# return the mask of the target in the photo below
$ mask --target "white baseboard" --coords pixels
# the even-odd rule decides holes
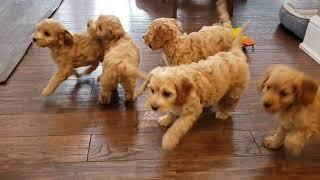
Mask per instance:
[[[306,53],[317,62],[320,64],[320,17],[317,15],[311,18],[307,28],[306,34],[304,38],[304,41],[298,46]]]

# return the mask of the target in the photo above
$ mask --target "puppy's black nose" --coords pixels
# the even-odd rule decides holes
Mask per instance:
[[[149,43],[149,47],[152,49],[151,43],[150,45]]]
[[[37,40],[37,39],[33,37],[33,41],[36,42]]]
[[[268,102],[264,102],[263,104],[265,108],[268,108],[272,106],[272,104]]]
[[[158,109],[158,107],[153,105],[151,106],[152,110],[157,111]]]
[[[141,37],[144,39],[144,36]]]

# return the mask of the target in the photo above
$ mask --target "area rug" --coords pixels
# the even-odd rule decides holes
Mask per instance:
[[[34,30],[36,23],[42,19],[49,17],[59,6],[63,0],[1,0],[0,13],[0,82],[5,82],[9,76],[23,57],[26,52],[32,41],[31,36]]]

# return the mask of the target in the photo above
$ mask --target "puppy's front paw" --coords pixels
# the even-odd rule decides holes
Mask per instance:
[[[111,100],[111,97],[109,96],[105,96],[101,94],[100,93],[99,100],[100,104],[109,104]]]
[[[263,146],[269,149],[271,149],[275,150],[280,148],[283,144],[278,138],[276,135],[274,135],[272,136],[266,137],[263,142]]]
[[[179,142],[179,138],[178,140],[175,136],[171,136],[167,134],[166,133],[163,137],[162,142],[162,148],[165,150],[172,150],[176,147]]]
[[[42,92],[41,94],[44,96],[50,96],[53,92],[47,88],[45,88]]]
[[[166,127],[171,125],[173,120],[167,115],[163,115],[165,116],[160,117],[157,122],[158,122],[159,125],[162,126]]]
[[[231,116],[229,114],[222,112],[216,112],[216,118],[218,119],[225,120],[229,118]]]

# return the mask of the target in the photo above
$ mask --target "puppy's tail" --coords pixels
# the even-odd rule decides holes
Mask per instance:
[[[249,21],[248,21],[244,23],[241,27],[235,39],[233,40],[230,51],[242,50],[242,42],[241,42],[243,35],[244,37],[244,32],[245,32],[249,25]]]
[[[130,65],[122,63],[120,65],[119,63],[118,69],[120,73],[126,77],[133,77],[137,79],[144,79],[144,81],[147,77],[147,76],[144,72],[140,71],[137,67]]]
[[[232,28],[232,26],[229,13],[228,13],[226,0],[217,0],[216,5],[217,10],[219,17],[221,24],[222,22],[223,27],[230,28]]]

